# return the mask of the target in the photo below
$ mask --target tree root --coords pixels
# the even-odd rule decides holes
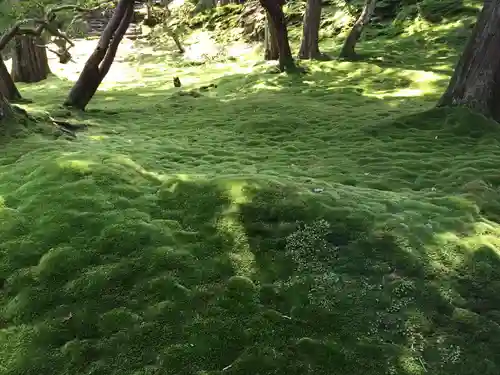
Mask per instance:
[[[69,135],[74,138],[78,137],[77,136],[76,132],[79,131],[88,129],[88,125],[83,123],[74,123],[64,120],[59,120],[49,116],[49,118],[52,122],[58,129],[64,133]]]

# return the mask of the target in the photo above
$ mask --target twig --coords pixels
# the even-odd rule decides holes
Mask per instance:
[[[417,357],[425,373],[426,371],[427,373],[427,369],[425,365],[420,356]]]

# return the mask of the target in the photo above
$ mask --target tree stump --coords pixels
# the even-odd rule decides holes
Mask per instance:
[[[44,45],[40,38],[29,35],[17,35],[15,38],[15,43],[12,64],[12,78],[14,82],[34,83],[46,79],[50,73],[50,68],[48,62],[46,48],[37,46],[38,45]]]

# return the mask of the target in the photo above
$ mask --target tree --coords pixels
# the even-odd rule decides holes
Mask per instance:
[[[340,54],[340,58],[351,60],[358,58],[358,56],[355,51],[355,47],[361,36],[364,28],[369,22],[374,12],[376,5],[377,0],[365,0],[364,6],[362,11],[360,15],[354,24],[344,43],[343,47]]]
[[[210,9],[214,8],[216,5],[216,0],[199,0],[194,10],[193,9],[193,14],[196,14],[204,11]]]
[[[46,49],[40,45],[42,44],[40,38],[28,35],[16,35],[14,39],[15,41],[14,51],[12,61],[12,78],[14,82],[22,82],[31,83],[38,82],[47,78],[50,73]]]
[[[285,16],[283,10],[283,6],[286,0],[259,0],[260,4],[266,11],[271,21],[271,26],[275,33],[278,47],[279,61],[279,67],[280,71],[293,71],[297,70],[291,51],[289,43],[287,27]]]
[[[172,13],[169,8],[170,0],[162,0],[163,10],[163,29],[174,41],[179,52],[184,54],[185,50],[179,38],[179,32],[182,28],[182,25],[176,17],[172,17]]]
[[[0,51],[3,51],[13,38],[16,42],[15,45],[13,59],[13,77],[15,81],[30,82],[37,82],[46,78],[50,71],[47,58],[46,49],[58,55],[61,63],[67,63],[71,57],[68,49],[75,45],[61,29],[61,24],[57,19],[57,12],[68,10],[75,10],[81,12],[86,12],[91,10],[74,5],[63,5],[57,7],[49,8],[42,18],[27,18],[18,21],[0,37]],[[48,42],[51,37],[55,37],[54,43],[59,47],[57,51],[49,49],[44,42]],[[10,99],[9,95],[4,93],[5,96]]]
[[[265,46],[264,57],[265,60],[278,60],[279,56],[279,53],[277,41],[276,32],[274,28],[271,23],[270,16],[268,12],[266,12],[265,36],[265,40],[264,42]]]
[[[116,55],[118,47],[132,19],[134,12],[134,0],[120,0],[112,17],[103,32],[98,42],[97,46],[87,61],[77,81],[72,88],[67,98],[64,103],[65,106],[75,108],[80,110],[84,110],[96,92],[100,84],[108,72]]]
[[[5,98],[11,101],[18,101],[22,99],[21,95],[14,82],[2,58],[0,56],[0,93],[1,97]]]
[[[486,0],[480,13],[476,24],[464,50],[455,68],[454,73],[445,92],[439,101],[437,106],[466,106],[486,116],[491,117],[500,122],[500,69],[500,23],[500,0]]]
[[[12,107],[6,98],[1,92],[0,94],[0,121],[5,121],[3,120],[9,119],[13,117],[13,111]]]
[[[304,15],[303,28],[303,33],[301,45],[299,52],[299,59],[319,59],[323,57],[319,49],[319,32],[321,17],[321,0],[307,0],[306,10]]]

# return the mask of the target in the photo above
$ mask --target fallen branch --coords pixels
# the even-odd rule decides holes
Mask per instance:
[[[53,124],[61,128],[64,128],[61,130],[66,131],[68,131],[72,133],[77,132],[75,131],[83,130],[88,128],[88,125],[83,123],[72,123],[68,121],[64,120],[58,120],[50,116],[49,115],[49,119],[53,122]]]

